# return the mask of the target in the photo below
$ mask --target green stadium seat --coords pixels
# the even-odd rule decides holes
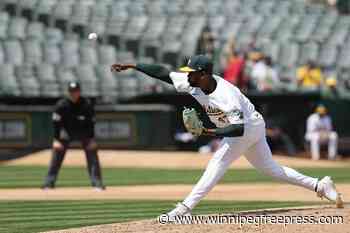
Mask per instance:
[[[63,35],[62,31],[56,28],[51,27],[47,27],[45,33],[45,37],[46,43],[51,45],[56,45],[62,43],[63,39],[64,39],[64,35]]]
[[[99,60],[99,63],[102,64],[106,65],[110,65],[116,62],[117,60],[116,56],[116,52],[115,47],[108,45],[102,45],[97,48],[97,52]]]
[[[5,55],[6,59],[6,63],[10,63],[15,65],[19,65],[23,64],[24,58],[24,53],[21,46],[20,42],[17,40],[6,40],[3,45],[4,47]]]
[[[33,39],[28,39],[23,42],[24,60],[25,63],[35,64],[39,64],[42,63],[42,57],[43,57],[41,45],[40,41]]]
[[[90,64],[94,65],[98,63],[98,60],[96,48],[95,44],[90,41],[85,41],[80,43],[80,49],[79,47],[80,55],[80,62],[83,64]]]
[[[316,61],[318,60],[319,52],[319,47],[317,43],[310,42],[302,45],[300,51],[300,57],[298,60],[298,64],[301,65],[306,64],[309,60]]]
[[[7,12],[0,12],[0,39],[4,39],[8,37],[7,32],[8,30],[9,16]]]
[[[35,8],[38,1],[39,0],[18,0],[18,4],[17,2],[18,6],[22,9],[20,10],[27,9],[33,10]]]
[[[79,42],[76,40],[72,40],[68,39],[63,41],[61,50],[62,58],[61,63],[66,67],[76,67],[80,63],[79,48]]]
[[[133,71],[127,71],[129,72],[120,73],[116,74],[116,78],[118,79],[119,89],[119,97],[123,99],[125,99],[137,96],[139,92],[139,80]]]
[[[118,85],[118,80],[112,72],[110,72],[110,67],[106,65],[99,65],[97,66],[96,67],[96,72],[98,79],[101,95],[106,101],[111,101],[115,100],[118,96],[118,91],[117,93]]]
[[[12,17],[9,23],[8,30],[8,36],[9,38],[18,39],[23,39],[26,37],[26,33],[27,21],[25,18],[16,17]]]
[[[319,59],[319,64],[324,67],[332,67],[335,65],[338,54],[338,51],[336,47],[332,44],[324,44],[321,49]]]
[[[87,25],[89,19],[90,13],[90,6],[95,2],[90,0],[85,0],[81,1],[77,0],[72,6],[72,14],[69,20],[69,22],[73,25]]]
[[[57,82],[54,65],[46,63],[42,63],[42,64],[36,66],[35,68],[36,72],[36,76],[37,76],[41,83],[55,83]]]
[[[65,66],[56,66],[55,73],[56,73],[57,81],[63,86],[63,90],[65,90],[67,87],[68,83],[73,81],[77,81],[77,78],[75,74],[72,70],[72,69],[64,67]]]
[[[42,23],[38,22],[31,22],[27,25],[26,32],[26,38],[29,39],[34,39],[40,41],[40,42],[45,40],[45,31],[44,26]]]
[[[102,3],[98,2],[95,6],[91,7],[91,11],[90,18],[88,24],[87,31],[90,32],[94,32],[98,34],[99,35],[104,35],[106,32],[106,27],[108,18],[108,14],[109,8],[110,6],[104,3]]]
[[[66,0],[62,1],[58,0],[57,3],[53,9],[52,7],[52,15],[57,21],[57,19],[61,19],[68,20],[70,17],[72,13],[72,5],[74,4],[75,0]]]
[[[58,1],[59,3],[59,0],[38,0],[37,4],[34,10],[36,14],[41,15],[49,15],[53,13],[54,6],[55,8]]]
[[[60,50],[58,46],[54,44],[44,44],[43,47],[43,59],[46,63],[53,64],[59,64],[61,61],[61,55]]]
[[[15,76],[9,76],[3,77],[1,72],[0,83],[0,95],[16,96],[20,96],[21,92]],[[1,69],[3,65],[0,65],[0,67]]]
[[[294,34],[293,38],[297,41],[303,43],[307,42],[311,36],[315,29],[318,21],[318,16],[316,15],[304,15],[304,16],[301,20],[301,22],[297,28]]]
[[[0,64],[6,63],[5,62],[5,53],[1,42],[0,45]]]
[[[95,71],[93,66],[88,64],[82,64],[76,67],[75,68],[76,73],[78,79],[81,84],[82,91],[82,95],[91,97],[99,95],[98,88],[98,82]]]
[[[295,67],[300,56],[299,55],[299,46],[297,43],[293,43],[289,42],[290,43],[282,43],[281,45],[280,56],[279,60],[281,65],[285,67]]]

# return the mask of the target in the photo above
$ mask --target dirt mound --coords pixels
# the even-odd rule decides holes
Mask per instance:
[[[117,224],[112,224],[87,227],[57,231],[53,231],[50,233],[102,233],[145,232],[154,233],[158,232],[167,233],[190,232],[196,233],[205,232],[217,233],[226,232],[242,232],[249,233],[264,232],[269,233],[292,232],[298,232],[319,233],[323,232],[342,233],[349,232],[350,222],[350,210],[348,205],[343,209],[337,209],[327,206],[320,206],[316,207],[310,207],[287,209],[289,208],[253,211],[237,213],[243,216],[260,216],[264,215],[271,216],[290,216],[288,217],[284,217],[287,221],[293,218],[303,218],[303,221],[313,215],[316,220],[312,225],[308,220],[308,224],[289,224],[285,225],[281,224],[245,224],[241,226],[238,224],[191,224],[187,225],[171,224],[166,224],[162,225],[156,220],[149,220],[129,222]],[[329,222],[333,217],[333,221],[337,224],[322,224],[319,222]]]

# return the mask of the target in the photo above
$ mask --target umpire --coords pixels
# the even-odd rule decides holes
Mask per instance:
[[[52,159],[49,166],[49,170],[44,184],[42,189],[50,189],[55,187],[55,183],[67,149],[71,141],[77,140],[81,142],[86,155],[88,172],[90,177],[92,186],[99,190],[105,189],[102,182],[101,171],[97,153],[97,145],[94,139],[94,133],[95,115],[93,107],[88,99],[81,97],[80,86],[79,82],[70,82],[68,85],[69,96],[58,101],[55,107],[52,117],[54,129],[54,138],[52,148]]]

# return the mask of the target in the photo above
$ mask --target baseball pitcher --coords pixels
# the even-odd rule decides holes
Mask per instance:
[[[190,132],[197,136],[204,135],[223,137],[220,147],[214,154],[202,176],[191,192],[182,203],[178,203],[175,209],[167,213],[170,220],[175,219],[175,216],[188,215],[197,204],[215,185],[222,177],[232,162],[236,160],[242,155],[257,169],[263,173],[279,180],[303,187],[309,190],[316,192],[319,197],[324,197],[340,206],[342,202],[341,196],[338,193],[333,182],[329,176],[327,176],[320,180],[316,178],[307,176],[300,173],[291,168],[280,165],[273,160],[271,152],[266,140],[265,133],[265,123],[261,114],[256,111],[254,106],[247,97],[243,95],[239,89],[219,76],[213,74],[213,65],[210,59],[203,55],[198,55],[190,58],[186,67],[179,68],[179,72],[171,72],[163,66],[147,64],[115,64],[111,66],[111,70],[118,72],[129,69],[134,69],[144,73],[152,77],[174,85],[178,92],[186,92],[193,96],[202,106],[210,119],[217,127],[212,129],[204,128],[194,109],[184,109],[183,116],[185,126]]]

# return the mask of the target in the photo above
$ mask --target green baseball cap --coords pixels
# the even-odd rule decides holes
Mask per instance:
[[[194,55],[196,56],[192,56],[188,61],[187,65],[183,67],[182,66],[179,70],[183,72],[191,72],[200,71],[204,71],[209,72],[207,71],[212,71],[213,65],[212,61],[207,56],[203,55]]]

